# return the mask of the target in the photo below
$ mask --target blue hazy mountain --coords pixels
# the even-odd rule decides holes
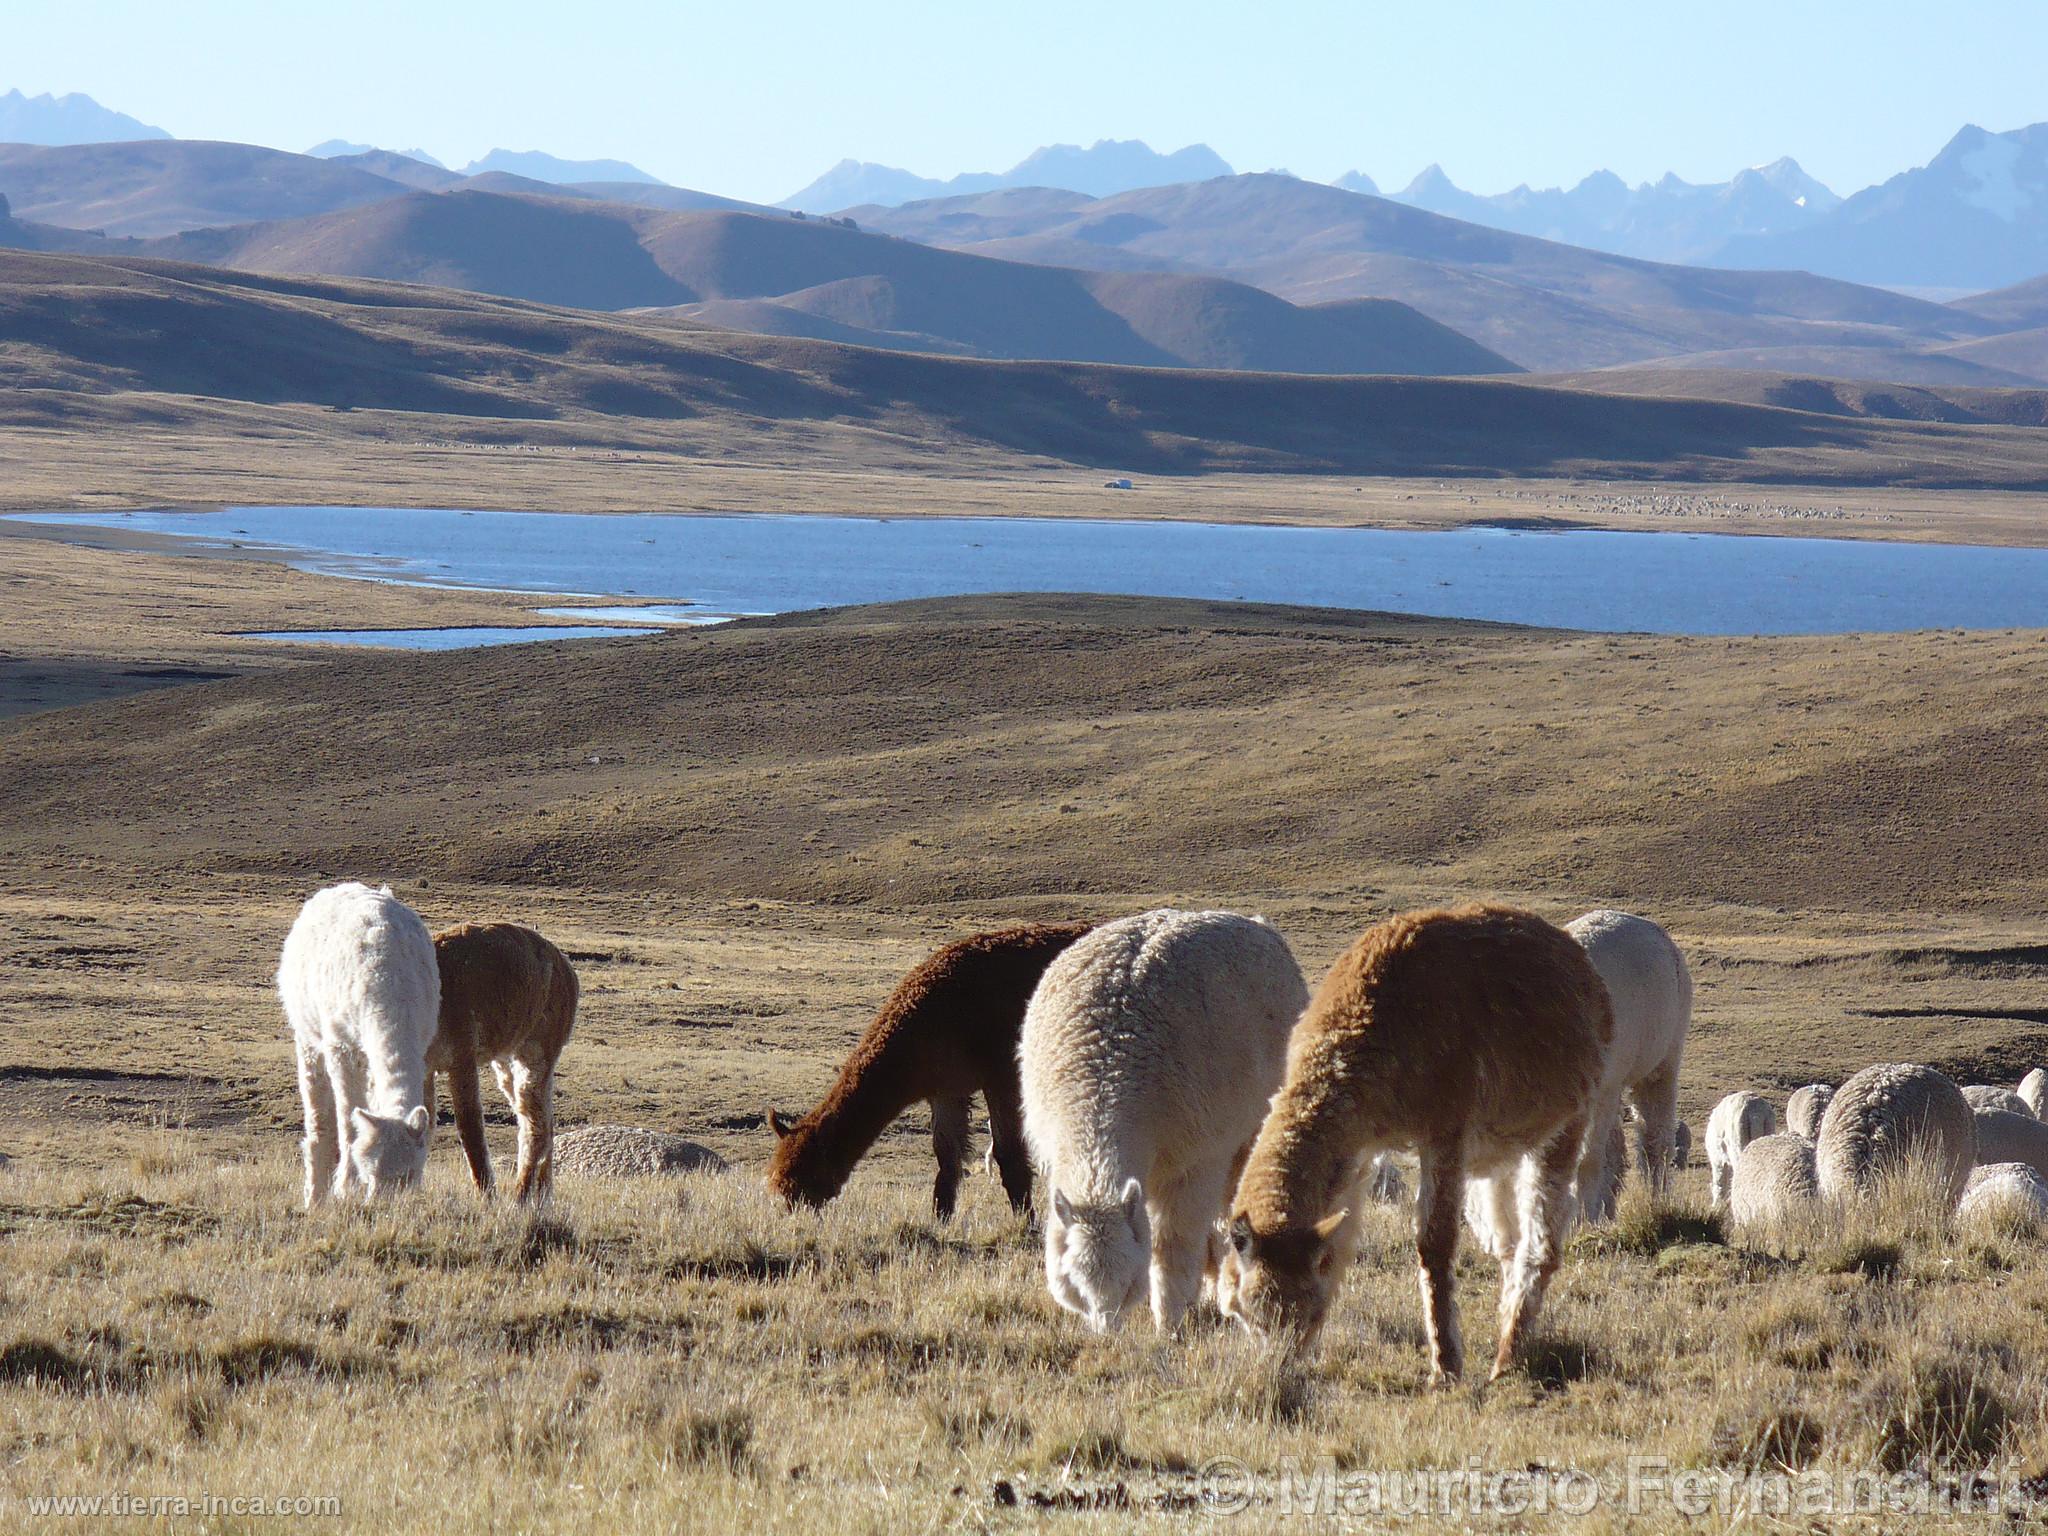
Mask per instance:
[[[47,93],[31,97],[15,88],[0,96],[0,142],[52,146],[171,138],[167,131],[100,105],[92,97],[75,92],[56,97]]]
[[[929,198],[958,196],[1007,188],[1042,186],[1102,197],[1133,190],[1233,175],[1232,168],[1208,146],[1196,143],[1169,154],[1160,154],[1141,141],[1100,140],[1090,147],[1055,145],[1040,148],[1004,172],[966,173],[942,180],[871,162],[844,160],[806,187],[779,203],[780,207],[823,213],[861,205],[892,207]]]

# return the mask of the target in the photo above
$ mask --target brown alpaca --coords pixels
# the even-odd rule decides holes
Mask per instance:
[[[968,1147],[970,1101],[978,1091],[987,1105],[993,1153],[1008,1199],[1018,1211],[1029,1211],[1033,1174],[1023,1135],[1017,1045],[1025,1008],[1047,964],[1095,925],[1074,922],[1026,925],[965,938],[937,951],[905,976],[852,1051],[824,1100],[793,1126],[771,1109],[768,1122],[779,1138],[768,1172],[768,1184],[789,1204],[824,1205],[839,1193],[855,1165],[890,1123],[913,1102],[929,1102],[938,1170],[933,1194],[935,1212],[942,1221],[952,1215]]]
[[[439,1030],[426,1056],[429,1073],[447,1073],[460,1139],[476,1186],[487,1193],[493,1188],[493,1172],[486,1143],[477,1064],[487,1060],[518,1121],[518,1155],[514,1188],[518,1200],[545,1196],[551,1188],[553,1128],[552,1094],[555,1066],[573,1028],[579,992],[576,970],[558,948],[532,929],[509,923],[468,923],[433,935],[441,981]]]
[[[1255,1331],[1284,1331],[1312,1344],[1356,1249],[1361,1184],[1378,1152],[1407,1145],[1418,1152],[1417,1241],[1433,1381],[1457,1376],[1463,1366],[1452,1275],[1466,1175],[1508,1174],[1519,1163],[1520,1241],[1504,1271],[1495,1377],[1507,1370],[1539,1311],[1570,1220],[1572,1180],[1613,1033],[1610,998],[1584,950],[1566,933],[1533,915],[1505,907],[1478,905],[1402,915],[1371,928],[1332,966],[1291,1037],[1286,1079],[1259,1134],[1238,1190],[1218,1291],[1225,1309]]]

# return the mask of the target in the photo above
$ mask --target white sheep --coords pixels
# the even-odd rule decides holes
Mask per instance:
[[[1777,1133],[1776,1109],[1761,1095],[1744,1089],[1724,1096],[1711,1112],[1706,1131],[1706,1147],[1711,1177],[1713,1205],[1720,1206],[1727,1203],[1738,1154],[1750,1141]]]
[[[1611,1217],[1623,1168],[1609,1157],[1610,1131],[1625,1102],[1640,1122],[1636,1162],[1652,1190],[1662,1190],[1669,1177],[1675,1130],[1678,1081],[1692,1013],[1693,985],[1684,956],[1665,929],[1653,921],[1621,911],[1602,908],[1585,914],[1564,926],[1585,951],[1608,988],[1616,1030],[1594,1122],[1590,1125],[1576,1188],[1582,1217],[1593,1222]]]
[[[1995,1109],[2038,1119],[2025,1099],[2012,1090],[1990,1085],[1964,1085],[1962,1092],[1966,1101],[1974,1111]]]
[[[2028,1105],[2031,1112],[2038,1118],[2048,1121],[2048,1109],[2044,1109],[2044,1100],[2048,1100],[2048,1072],[2038,1067],[2030,1070],[2023,1078],[2015,1091]]]
[[[1739,1227],[1773,1226],[1794,1218],[1811,1208],[1819,1196],[1814,1144],[1802,1135],[1773,1133],[1750,1140],[1736,1155],[1729,1196],[1730,1216]]]
[[[1873,1193],[1883,1179],[1918,1160],[1945,1186],[1947,1202],[1954,1204],[1976,1159],[1977,1135],[1969,1105],[1954,1082],[1934,1069],[1914,1064],[1877,1064],[1857,1072],[1837,1092],[1824,1115],[1817,1143],[1817,1168],[1823,1199],[1838,1204]]]
[[[1026,1139],[1053,1193],[1044,1233],[1047,1282],[1053,1297],[1099,1332],[1115,1326],[1146,1294],[1159,1330],[1173,1332],[1200,1291],[1215,1222],[1226,1210],[1236,1175],[1284,1073],[1288,1034],[1307,1001],[1307,986],[1286,941],[1265,922],[1229,913],[1161,909],[1107,924],[1073,943],[1047,968],[1027,1008],[1018,1047]]]
[[[293,1029],[304,1118],[305,1203],[310,1207],[331,1191],[338,1197],[358,1188],[368,1197],[418,1180],[424,1166],[431,1123],[426,1054],[438,1028],[440,981],[433,941],[420,917],[390,891],[352,882],[320,890],[305,902],[285,941],[276,978],[280,998]]]
[[[1981,1166],[2023,1162],[2048,1179],[2048,1126],[2029,1114],[1998,1108],[1973,1109],[1974,1165]]]
[[[2048,1183],[2034,1167],[2023,1162],[2004,1162],[1978,1166],[1970,1175],[1963,1196],[1956,1209],[1958,1223],[1980,1221],[2002,1215],[2018,1215],[2040,1221],[2048,1220]]]
[[[1785,1120],[1787,1129],[1811,1142],[1817,1139],[1820,1122],[1835,1091],[1832,1085],[1822,1083],[1812,1083],[1795,1090],[1788,1098]]]

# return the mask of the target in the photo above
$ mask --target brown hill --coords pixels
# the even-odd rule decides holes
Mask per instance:
[[[677,315],[712,325],[956,355],[1315,373],[1490,373],[1515,371],[1507,362],[1396,302],[1371,300],[1304,310],[1261,290],[1211,277],[1080,272],[951,252],[818,220],[723,210],[677,212],[587,199],[504,197],[459,187],[285,223],[188,232],[149,243],[147,254],[250,271],[348,276],[425,283],[590,309],[681,307]]]
[[[462,418],[422,427],[383,421],[375,430],[476,435],[494,418],[550,421],[573,442],[631,442],[657,422],[665,448],[735,454],[751,441],[804,452],[829,444],[842,459],[934,463],[971,451],[985,461],[1053,461],[1158,473],[1219,469],[1444,475],[1500,473],[2041,487],[2048,484],[2048,434],[2035,429],[1877,420],[1688,398],[1664,399],[1482,379],[1324,377],[943,358],[692,329],[443,290],[338,280],[250,275],[136,259],[0,252],[0,359],[12,387],[0,395],[0,419],[21,426],[146,418],[161,424],[232,401],[303,403]]]
[[[1880,337],[1926,343],[1980,336],[1998,328],[1977,314],[1803,273],[1721,271],[1661,264],[1608,255],[1473,225],[1389,201],[1278,175],[1250,175],[1091,199],[1068,193],[1003,193],[849,211],[862,225],[955,249],[1118,270],[1145,268],[1222,273],[1302,303],[1373,296],[1396,298],[1527,367],[1548,371],[1595,367],[1695,351],[1782,345],[1865,345]]]
[[[0,194],[8,197],[17,218],[116,235],[154,236],[192,228],[312,215],[383,200],[404,190],[399,184],[354,165],[242,144],[184,140],[58,146],[0,145]]]
[[[1952,301],[1951,308],[1996,324],[2003,330],[2033,329],[2048,326],[2048,274],[2012,286]]]
[[[1735,369],[1637,367],[1541,377],[1541,383],[1621,395],[1708,399],[1829,415],[1890,420],[2035,427],[2048,426],[2048,388],[1981,388],[1913,385]]]

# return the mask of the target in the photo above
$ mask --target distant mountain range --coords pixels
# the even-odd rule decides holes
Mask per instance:
[[[353,142],[338,138],[331,138],[304,151],[308,156],[316,158],[359,158],[376,155],[397,155],[443,171],[449,169],[444,163],[424,150],[417,148],[390,152],[368,144]]]
[[[0,96],[0,142],[54,145],[170,138],[166,131],[100,105],[89,96],[77,93],[55,96],[45,93],[30,98],[15,88]]]
[[[503,174],[548,184],[571,185],[593,182],[667,185],[653,176],[628,163],[612,159],[568,160],[535,150],[517,151],[496,148],[452,175],[462,177]],[[442,161],[420,149],[390,151],[334,137],[306,150],[308,157],[364,161],[372,157],[397,156],[443,171],[451,170]]]
[[[1013,187],[1050,187],[1102,197],[1133,189],[1209,179],[1233,174],[1231,166],[1206,145],[1195,144],[1170,154],[1159,154],[1141,141],[1102,140],[1085,149],[1076,145],[1044,146],[1002,173],[966,173],[940,181],[897,168],[847,159],[776,206],[823,214],[858,205],[892,207],[923,199],[956,196]]]

